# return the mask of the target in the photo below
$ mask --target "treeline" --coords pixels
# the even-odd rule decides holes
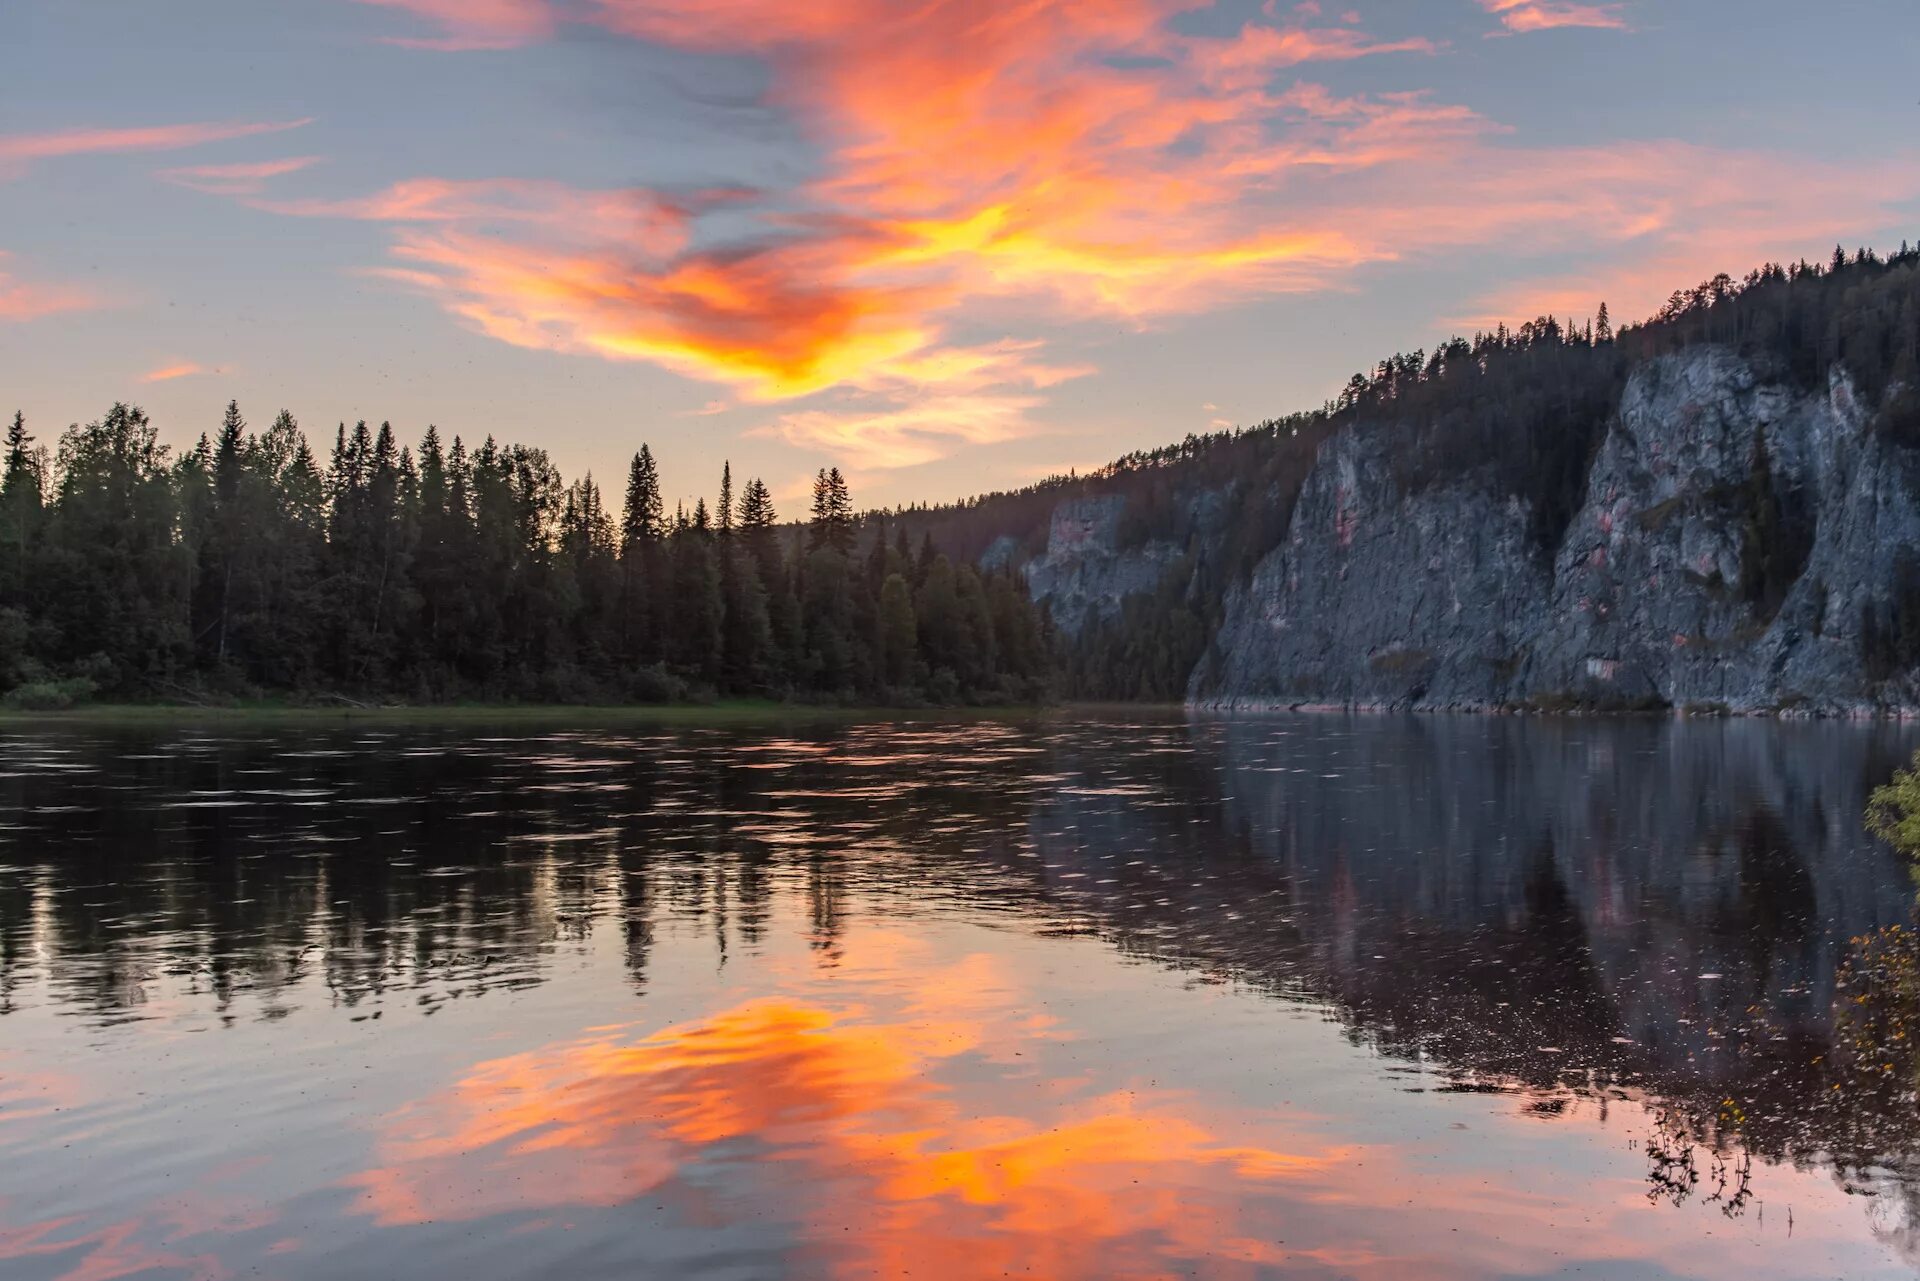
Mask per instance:
[[[617,515],[590,478],[567,485],[542,450],[487,442],[472,454],[430,432],[416,449],[398,448],[390,430],[342,429],[323,467],[286,414],[256,437],[232,409],[217,438],[172,459],[137,408],[63,434],[55,454],[34,447],[16,415],[0,483],[0,689],[68,680],[126,697],[252,690],[416,699],[645,700],[742,694],[815,700],[937,702],[1028,700],[1051,686],[1067,698],[1178,700],[1231,591],[1286,535],[1296,499],[1322,442],[1344,428],[1398,432],[1397,481],[1408,490],[1479,481],[1528,504],[1537,555],[1555,555],[1633,364],[1701,342],[1730,345],[1769,375],[1814,388],[1840,367],[1887,439],[1920,450],[1920,250],[1904,245],[1897,254],[1836,250],[1828,263],[1775,264],[1677,291],[1653,318],[1615,330],[1605,303],[1581,323],[1550,316],[1391,357],[1356,375],[1322,408],[1128,455],[1105,467],[955,504],[855,517],[837,473],[820,475],[809,522],[782,526],[758,481],[667,518],[649,454],[636,455]],[[1120,550],[1153,542],[1176,551],[1162,583],[1057,645],[1015,574],[1047,545],[1051,515],[1065,498],[1121,496]],[[1764,617],[1779,606],[1810,544],[1804,504],[1757,448],[1750,483],[1727,511],[1757,534],[1738,587]],[[1897,616],[1874,622],[1872,651],[1891,667],[1920,662],[1920,568]]]
[[[660,702],[730,696],[892,704],[1036,702],[1048,694],[1052,647],[1046,623],[1014,576],[956,564],[878,517],[857,518],[837,468],[817,475],[809,521],[783,527],[766,485],[754,478],[735,491],[729,464],[715,502],[666,515],[650,450],[635,454],[617,513],[590,476],[568,484],[542,449],[487,440],[473,451],[430,428],[416,449],[399,445],[389,425],[340,427],[324,467],[288,413],[257,434],[231,404],[216,435],[173,458],[140,408],[117,403],[101,420],[64,431],[51,455],[14,415],[0,478],[0,685],[17,705],[57,705],[92,694],[129,699],[282,696],[358,699]]]

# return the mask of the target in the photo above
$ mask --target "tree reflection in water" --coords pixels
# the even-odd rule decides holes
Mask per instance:
[[[1710,1204],[1732,1218],[1764,1215],[1768,1164],[1826,1170],[1845,1189],[1873,1193],[1876,1232],[1920,1261],[1920,934],[1908,918],[1914,889],[1860,825],[1869,788],[1912,748],[1913,732],[1891,727],[1321,717],[1244,721],[978,723],[673,732],[447,733],[24,735],[0,745],[0,1017],[56,1013],[98,1029],[202,1009],[229,1025],[340,1013],[351,1020],[507,995],[562,978],[569,960],[613,939],[631,992],[648,996],[698,937],[720,965],[747,966],[777,921],[798,919],[812,964],[845,973],[851,924],[948,908],[1037,936],[1093,936],[1125,957],[1319,1012],[1406,1074],[1409,1089],[1508,1096],[1527,1118],[1565,1127],[1624,1103],[1648,1108],[1646,1195],[1660,1205]],[[445,1172],[405,1149],[393,1186],[423,1196]],[[986,1136],[965,1151],[999,1155],[1006,1137]],[[1205,1146],[1201,1168],[1239,1169]]]

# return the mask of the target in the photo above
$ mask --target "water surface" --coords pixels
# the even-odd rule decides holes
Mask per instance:
[[[0,1277],[668,1277],[1906,1277],[1920,1264],[1920,1061],[1906,1035],[1920,1001],[1910,882],[1894,855],[1861,834],[1862,803],[1920,737],[1896,726],[1316,716],[1214,721],[1114,717],[709,729],[19,728],[0,733]]]

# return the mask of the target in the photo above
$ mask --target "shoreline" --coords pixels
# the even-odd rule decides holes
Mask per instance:
[[[989,707],[920,707],[815,705],[743,699],[711,704],[447,704],[332,706],[260,704],[213,706],[184,703],[91,704],[51,710],[0,709],[0,727],[31,724],[158,725],[200,722],[315,724],[319,725],[368,724],[472,725],[507,723],[652,724],[683,725],[895,719],[1022,718],[1046,716],[1064,710],[1064,705],[1012,705]],[[1150,705],[1171,710],[1176,705]]]
[[[1648,706],[1566,705],[1467,702],[1445,705],[1375,701],[1327,701],[1267,699],[1195,700],[1185,705],[1189,715],[1223,718],[1280,714],[1323,715],[1327,714],[1502,717],[1552,719],[1767,720],[1783,722],[1841,721],[1901,723],[1920,720],[1920,707],[1865,705],[1846,707],[1809,705],[1735,707],[1722,704],[1660,704]]]
[[[1444,717],[1451,716],[1561,720],[1760,720],[1783,722],[1911,723],[1920,719],[1920,708],[1813,710],[1803,707],[1751,709],[1716,707],[1545,707],[1518,705],[1425,706],[1375,702],[1260,700],[1119,703],[1108,701],[953,707],[807,704],[760,700],[731,700],[710,704],[561,704],[473,703],[340,706],[258,703],[215,706],[184,703],[105,703],[39,710],[0,708],[0,727],[59,725],[135,726],[204,723],[334,726],[355,724],[448,725],[530,724],[699,726],[813,722],[1032,720],[1136,717],[1209,721],[1284,716]]]

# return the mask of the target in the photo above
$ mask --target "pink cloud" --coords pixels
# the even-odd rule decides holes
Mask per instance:
[[[1351,288],[1364,267],[1477,252],[1604,261],[1623,276],[1653,262],[1687,280],[1719,236],[1752,244],[1820,219],[1874,220],[1920,192],[1920,166],[1809,167],[1790,157],[1640,141],[1581,148],[1518,146],[1502,124],[1420,92],[1339,95],[1299,74],[1318,62],[1435,53],[1429,40],[1376,40],[1360,29],[1317,25],[1310,11],[1216,35],[1187,35],[1169,24],[1187,0],[1094,0],[1074,5],[969,6],[916,0],[596,0],[569,13],[618,33],[683,50],[754,55],[766,64],[767,96],[818,147],[819,172],[794,189],[681,198],[642,189],[583,190],[549,182],[413,180],[355,199],[251,202],[287,214],[386,223],[393,256],[378,274],[427,294],[464,324],[511,345],[655,363],[761,404],[833,396],[833,404],[789,405],[764,429],[798,448],[844,451],[869,470],[925,462],[949,449],[1025,433],[1053,385],[1089,370],[1051,357],[1041,337],[1072,321],[1144,327],[1261,298]],[[1484,0],[1510,29],[1617,24],[1620,7],[1548,0]],[[547,30],[516,6],[494,26],[531,34]],[[454,5],[408,2],[416,14],[451,22]]]
[[[556,22],[546,0],[359,0],[364,3],[401,9],[446,30],[449,34],[436,38],[388,37],[385,42],[401,46],[444,51],[476,51],[508,49],[546,39],[553,34]]]
[[[140,382],[152,384],[205,374],[212,371],[195,362],[179,362],[158,367],[140,376]]]
[[[787,413],[749,434],[780,439],[793,446],[838,459],[857,471],[873,472],[921,465],[948,457],[956,443],[987,445],[1029,436],[1035,432],[1028,414],[1045,403],[1037,397],[999,394],[938,394],[881,409],[809,410]]]
[[[164,180],[210,194],[223,195],[255,195],[263,191],[269,179],[302,170],[318,162],[320,157],[305,156],[270,161],[179,167],[159,171],[158,176]]]
[[[1540,180],[1565,183],[1577,203],[1594,211],[1590,235],[1580,232],[1574,207],[1561,209],[1557,234],[1545,218],[1530,231],[1515,223],[1506,244],[1516,252],[1600,259],[1577,272],[1559,271],[1507,285],[1471,301],[1447,323],[1464,332],[1545,315],[1585,317],[1605,300],[1616,325],[1647,318],[1678,288],[1698,282],[1721,270],[1739,275],[1765,261],[1826,256],[1837,237],[1855,244],[1897,220],[1897,209],[1920,194],[1920,155],[1870,167],[1815,161],[1758,151],[1728,152],[1671,141],[1556,152]],[[1523,201],[1510,178],[1480,186],[1488,199]]]
[[[70,284],[23,281],[6,270],[11,255],[0,250],[0,322],[22,322],[59,314],[96,309],[108,305],[107,300],[91,289]]]
[[[1508,31],[1523,33],[1560,28],[1626,29],[1627,23],[1623,14],[1624,3],[1586,3],[1579,0],[1480,0],[1482,8],[1498,17]]]
[[[215,142],[287,131],[311,123],[311,117],[291,121],[202,123],[118,128],[80,128],[37,134],[0,135],[0,176],[16,176],[30,161],[83,154],[181,149]]]

